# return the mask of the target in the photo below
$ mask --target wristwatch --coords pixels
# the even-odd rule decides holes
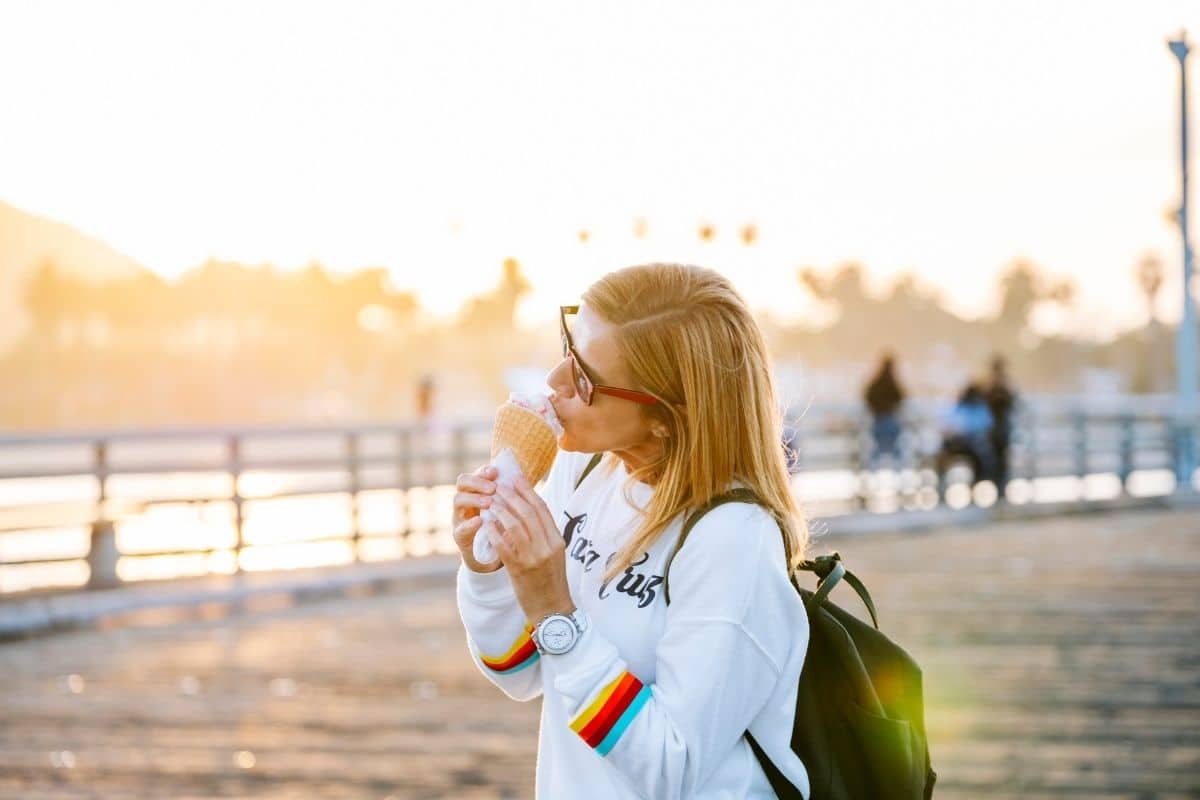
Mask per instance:
[[[569,652],[588,628],[589,622],[587,615],[582,609],[577,608],[573,613],[552,613],[542,618],[535,626],[531,637],[540,654],[560,655]]]

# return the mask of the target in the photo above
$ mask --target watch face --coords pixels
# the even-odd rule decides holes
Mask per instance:
[[[575,637],[576,633],[574,626],[570,621],[564,618],[554,618],[547,621],[542,627],[540,634],[541,643],[545,649],[551,652],[557,652],[564,651],[570,647]]]

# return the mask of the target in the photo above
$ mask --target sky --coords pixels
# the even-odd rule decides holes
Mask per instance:
[[[975,317],[995,307],[994,278],[1013,258],[1026,257],[1079,286],[1079,310],[1054,325],[1100,337],[1144,322],[1146,313],[1131,272],[1144,252],[1157,252],[1170,268],[1158,310],[1164,320],[1180,317],[1181,259],[1177,231],[1164,217],[1179,202],[1178,66],[1164,42],[1184,26],[1200,37],[1200,2],[1057,0],[854,2],[386,2],[0,2],[0,200],[77,227],[171,278],[211,257],[299,268],[314,259],[339,270],[381,265],[434,312],[447,313],[496,282],[505,258],[518,258],[536,289],[520,309],[523,324],[540,324],[608,270],[651,259],[701,263],[728,274],[752,305],[791,322],[818,314],[795,278],[797,268],[860,261],[879,288],[906,270],[942,291],[951,309]],[[752,247],[743,245],[736,231],[751,222],[760,234]],[[706,244],[695,233],[706,222],[717,232]]]

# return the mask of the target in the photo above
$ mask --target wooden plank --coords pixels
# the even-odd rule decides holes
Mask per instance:
[[[520,798],[532,797],[539,703],[513,703],[482,678],[468,657],[449,579],[439,578],[422,591],[296,606],[254,616],[172,626],[79,632],[0,645],[0,796],[47,800],[70,797],[235,797]],[[1200,515],[1191,509],[996,523],[967,529],[820,540],[816,552],[837,549],[873,592],[885,630],[917,657],[925,672],[927,719],[939,781],[938,798],[1180,798],[1200,795]],[[857,600],[840,588],[834,599],[857,612]]]

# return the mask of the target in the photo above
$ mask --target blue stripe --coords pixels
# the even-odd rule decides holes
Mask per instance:
[[[535,650],[531,657],[518,665],[506,671],[500,671],[490,670],[492,674],[505,675],[510,675],[518,672],[534,664],[539,659],[540,654]]]
[[[615,745],[642,707],[651,696],[651,690],[649,686],[644,686],[636,696],[605,738],[596,749],[601,756],[606,756]]]

